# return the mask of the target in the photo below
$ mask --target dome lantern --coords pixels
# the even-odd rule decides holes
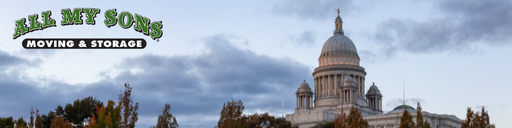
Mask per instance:
[[[343,22],[340,16],[339,17],[340,10],[338,9],[336,9],[338,14],[337,18],[335,20],[335,26],[334,35],[339,34],[344,34],[342,27]]]

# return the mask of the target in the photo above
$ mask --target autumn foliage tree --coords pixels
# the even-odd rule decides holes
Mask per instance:
[[[422,109],[419,102],[418,101],[417,108],[417,113],[416,124],[416,128],[429,128],[431,127],[429,122],[423,119],[422,110]]]
[[[352,107],[349,114],[348,119],[348,123],[347,123],[349,128],[365,128],[369,127],[369,124],[367,120],[363,119],[363,117],[360,112],[356,108]]]
[[[171,106],[168,104],[167,103],[164,107],[163,112],[160,116],[159,114],[157,125],[155,126],[149,127],[152,128],[178,128],[179,126],[176,119],[170,112]]]
[[[348,120],[345,113],[343,113],[343,108],[341,108],[341,115],[336,117],[334,121],[334,128],[348,128],[348,124],[347,126]]]
[[[106,109],[105,106],[98,107],[100,106],[96,106],[96,113],[98,116],[97,120],[95,115],[93,115],[93,117],[89,119],[89,123],[87,127],[86,125],[86,128],[119,128],[119,123],[121,120],[121,116],[120,111],[121,105],[114,107],[115,103],[114,101],[109,100]]]
[[[39,112],[40,111],[36,109],[36,112],[33,111],[33,109],[31,109],[30,114],[31,115],[29,124],[28,125],[29,128],[42,128],[42,124],[43,126],[42,121],[40,115],[38,114]],[[35,123],[34,121],[34,112],[36,115]]]
[[[231,102],[224,103],[223,107],[220,114],[221,116],[217,124],[216,128],[222,128],[241,127],[243,125],[240,118],[242,117],[243,110],[245,109],[241,100],[236,101],[236,103],[233,99]]]
[[[474,113],[469,107],[467,110],[467,115],[466,119],[462,122],[461,127],[462,128],[495,128],[495,125],[490,123],[488,112],[487,111],[486,112],[484,107],[482,107],[481,113],[479,112]]]
[[[400,120],[399,128],[414,128],[415,126],[415,122],[414,124],[413,118],[410,113],[406,110],[404,108],[404,112]]]
[[[27,124],[27,122],[22,118],[24,117],[20,117],[20,118],[14,121],[16,126],[16,128],[26,128]]]
[[[119,124],[120,124],[119,127],[122,128],[134,128],[136,123],[138,119],[138,112],[137,114],[138,106],[138,102],[134,103],[131,96],[132,88],[129,84],[125,83],[125,91],[120,94],[119,97],[120,104],[118,105],[122,105],[121,110],[122,108],[122,119]]]
[[[66,120],[65,120],[63,116],[55,116],[55,118],[54,118],[50,127],[51,128],[73,128],[71,124]]]

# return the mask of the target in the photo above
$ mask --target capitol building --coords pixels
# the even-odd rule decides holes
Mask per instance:
[[[368,122],[371,128],[398,128],[400,123],[400,118],[405,110],[409,111],[416,122],[416,111],[413,107],[406,105],[401,105],[386,113],[382,112],[383,96],[384,92],[380,92],[376,84],[367,85],[365,81],[366,71],[360,64],[360,58],[354,44],[344,33],[342,23],[339,13],[335,20],[335,26],[334,35],[328,39],[323,46],[318,60],[320,65],[314,69],[312,74],[314,78],[313,89],[305,81],[301,84],[296,92],[296,108],[293,114],[286,114],[286,120],[291,122],[293,125],[297,125],[301,128],[309,128],[321,123],[331,122],[342,113],[341,108],[348,117],[351,106],[356,108]],[[460,128],[462,120],[453,115],[443,114],[438,114],[422,111],[425,120],[430,123],[432,128]],[[366,86],[370,86],[369,90],[365,90]]]

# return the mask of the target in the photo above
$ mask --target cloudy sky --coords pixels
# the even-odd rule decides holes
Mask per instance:
[[[106,103],[109,99],[116,100],[124,83],[129,82],[133,88],[133,100],[140,105],[137,127],[147,127],[156,124],[157,118],[166,103],[171,104],[171,110],[181,127],[215,127],[223,103],[233,100],[243,100],[247,114],[268,112],[275,116],[281,116],[281,95],[284,95],[284,114],[294,113],[295,104],[295,92],[304,79],[313,86],[312,70],[318,66],[318,58],[324,42],[332,35],[336,13],[335,8],[340,8],[346,34],[355,44],[361,59],[361,64],[367,71],[366,86],[374,82],[383,94],[383,111],[391,110],[402,102],[402,82],[405,78],[407,104],[414,106],[420,100],[424,111],[441,114],[452,114],[464,120],[467,106],[477,110],[485,106],[497,127],[512,127],[509,120],[512,110],[511,95],[512,83],[512,1],[496,0],[483,1],[475,0],[379,0],[324,0],[318,1],[296,0],[260,0],[248,1],[232,0],[204,1],[195,0],[191,1],[153,1],[149,2],[131,1],[126,2],[82,1],[66,2],[12,1],[1,4],[0,35],[0,117],[28,118],[31,106],[45,114],[59,105],[64,105],[91,95]],[[69,38],[143,38],[149,43],[145,49],[118,50],[94,49],[36,50],[23,48],[20,43],[24,38]],[[162,21],[164,34],[158,42],[130,28],[124,29],[117,25],[108,29],[103,23],[105,10],[116,8],[118,12],[127,11],[147,17],[154,21]],[[12,38],[16,20],[49,10],[53,12],[52,16],[57,22],[57,26],[29,33],[16,39]],[[102,9],[96,19],[97,25],[60,25],[61,18],[60,9],[90,7]]]

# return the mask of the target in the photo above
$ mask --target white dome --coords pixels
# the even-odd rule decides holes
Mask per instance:
[[[350,65],[359,66],[360,59],[357,53],[357,51],[356,47],[352,41],[352,40],[345,36],[342,27],[342,20],[338,15],[335,22],[335,26],[334,35],[328,39],[327,40],[324,44],[319,58],[319,66],[343,65]]]
[[[335,34],[326,41],[323,46],[320,57],[326,56],[341,55],[345,55],[354,56],[358,58],[359,58],[358,53],[357,55],[357,50],[353,42],[347,37],[343,34]]]

